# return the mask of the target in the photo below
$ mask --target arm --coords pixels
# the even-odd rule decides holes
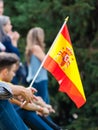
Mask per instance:
[[[55,113],[55,111],[51,105],[44,102],[44,100],[39,96],[37,96],[35,101],[35,99],[33,99],[33,102],[37,104],[37,105],[41,105],[40,106],[48,109],[50,113],[53,112],[51,113]]]
[[[11,39],[13,46],[17,47],[18,41],[20,37],[20,34],[16,31],[12,32],[14,31],[10,31],[9,33],[8,31],[8,35]]]
[[[33,102],[32,103],[28,103],[23,106],[22,109],[24,109],[30,111],[35,111],[40,115],[49,115],[49,110],[45,108],[40,106],[41,105],[38,105]],[[9,102],[16,104],[21,107],[22,104],[23,103],[18,100],[13,98],[9,100],[11,101]]]
[[[28,102],[32,102],[32,101],[34,97],[34,92],[37,92],[37,90],[32,87],[30,87],[26,88],[20,85],[14,85],[9,83],[11,89],[14,96],[20,96],[24,99],[22,100],[26,100],[27,104]]]
[[[6,48],[0,41],[0,51],[5,51],[6,49]]]
[[[6,52],[9,52],[17,54],[16,55],[20,56],[20,53],[18,48],[12,45],[12,44],[11,40],[9,36],[7,36],[5,40],[2,41],[3,44],[6,48]]]
[[[46,103],[45,102],[40,96],[37,96],[35,101],[35,99],[33,99],[33,101],[34,103],[41,106],[42,107],[48,109],[49,113],[55,113],[55,111],[51,105]]]
[[[32,102],[33,103],[29,103],[23,106],[22,108],[30,111],[38,111],[40,108],[40,106],[39,106]],[[11,100],[10,98],[10,102],[17,105],[21,107],[22,103],[22,102],[16,99],[12,98]]]

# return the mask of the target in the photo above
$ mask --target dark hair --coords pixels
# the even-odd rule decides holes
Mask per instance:
[[[14,64],[18,62],[19,62],[19,58],[16,54],[12,53],[2,52],[0,52],[0,68],[9,67]]]

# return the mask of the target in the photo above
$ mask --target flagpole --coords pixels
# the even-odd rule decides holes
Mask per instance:
[[[50,51],[53,47],[56,40],[58,36],[61,32],[62,28],[64,27],[67,22],[69,18],[68,15],[65,19],[65,20],[62,26],[55,39],[53,43],[45,57],[41,64],[34,77],[29,86],[29,87],[33,87],[32,86],[39,73],[41,69],[42,68],[45,61]]]

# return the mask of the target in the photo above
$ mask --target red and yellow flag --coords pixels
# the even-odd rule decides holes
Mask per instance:
[[[52,47],[47,55],[47,56],[43,65],[44,67],[45,68],[55,77],[60,85],[59,90],[60,91],[66,93],[72,100],[76,105],[79,109],[86,101],[86,100],[82,84],[80,77],[80,76],[77,64],[74,53],[71,42],[68,30],[66,23],[64,23],[59,33],[52,46]]]

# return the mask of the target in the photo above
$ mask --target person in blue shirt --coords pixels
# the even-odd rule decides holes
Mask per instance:
[[[2,15],[1,17],[0,15],[0,41],[5,47],[5,52],[14,53],[20,58],[20,52],[17,45],[18,44],[18,40],[20,36],[19,36],[18,32],[12,32],[12,27],[11,22],[9,17],[7,16]],[[17,85],[21,82],[22,84],[23,80],[21,79],[24,79],[26,75],[25,70],[21,61],[19,68],[16,73],[16,76],[13,78],[12,83],[17,84]]]
[[[0,16],[0,31],[1,29],[0,34],[0,40],[5,47],[6,47],[6,52],[10,52],[11,54],[11,52],[17,54],[20,58],[20,53],[18,48],[16,47],[18,46],[14,46],[12,43],[11,39],[7,33],[11,30],[12,30],[12,27],[10,19],[8,16]]]
[[[26,53],[26,58],[28,71],[27,78],[26,78],[28,83],[30,83],[33,79],[36,73],[45,57],[45,49],[44,36],[45,38],[44,34],[44,30],[43,29],[39,27],[35,27],[35,28],[30,29],[27,35],[27,41],[25,55]],[[34,82],[33,87],[35,87],[38,91],[37,95],[42,97],[45,102],[47,103],[51,102],[48,100],[50,100],[49,98],[48,83],[48,78],[47,71],[42,67],[39,73]]]
[[[30,84],[34,78],[39,68],[45,57],[45,42],[44,44],[45,37],[44,30],[40,27],[36,27],[32,28],[28,31],[27,38],[26,51],[25,51],[27,66],[27,77],[26,79],[28,84],[30,85]],[[47,70],[42,67],[40,71],[33,84],[33,88],[34,86],[38,92],[37,91],[36,95],[39,96],[48,104],[50,103],[50,100],[48,88],[48,77]],[[55,130],[57,129],[60,130],[61,128],[53,122],[50,116],[47,116],[45,119],[44,116],[40,117],[51,126]]]

